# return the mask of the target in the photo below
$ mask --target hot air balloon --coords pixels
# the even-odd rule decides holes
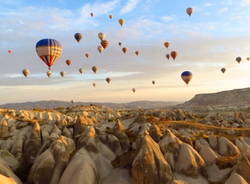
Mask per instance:
[[[47,74],[48,77],[50,78],[52,74],[52,72],[50,71],[48,71]]]
[[[30,70],[26,69],[25,68],[22,72],[25,77],[28,77],[29,73],[30,75]]]
[[[237,57],[236,60],[239,64],[242,60],[242,58],[241,57]]]
[[[82,34],[80,33],[75,33],[74,37],[78,43],[79,41],[80,43],[80,41],[82,38]]]
[[[98,36],[101,41],[105,39],[106,37],[107,36],[103,33],[102,32],[98,33]]]
[[[36,47],[36,51],[38,55],[48,67],[50,71],[50,69],[58,58],[61,56],[63,50],[61,45],[57,40],[51,39],[43,39],[38,42],[37,41]]]
[[[192,78],[192,73],[189,71],[184,71],[181,75],[182,80],[187,84],[189,84],[189,83]]]
[[[250,61],[250,57],[247,57],[247,61]]]
[[[125,24],[125,20],[123,19],[119,19],[119,21],[118,21],[121,26],[123,26]]]
[[[155,85],[155,81],[152,81],[152,84]]]
[[[138,57],[139,54],[139,51],[135,51],[135,53]]]
[[[85,57],[87,58],[91,55],[89,53],[85,53]]]
[[[80,74],[84,74],[82,73],[84,72],[82,68],[79,68],[79,69]]]
[[[12,50],[8,50],[8,53],[11,54],[12,54],[13,51]]]
[[[97,48],[100,54],[101,53],[102,53],[104,49],[102,46],[98,46]]]
[[[111,82],[111,79],[110,78],[106,78],[106,82],[109,83]]]
[[[109,41],[107,40],[102,40],[101,43],[102,46],[105,50],[109,45]]]
[[[166,54],[166,58],[169,60],[170,59],[170,55],[168,54]]]
[[[189,16],[191,16],[193,12],[193,8],[188,8],[187,7],[186,12]]]
[[[170,45],[170,43],[168,42],[164,42],[164,45],[167,49]]]
[[[65,72],[60,72],[61,77],[64,77],[65,76]]]
[[[119,42],[118,45],[121,46],[122,44],[123,43]]]
[[[65,61],[68,66],[69,66],[73,63],[72,62],[71,60],[67,60]]]
[[[90,16],[93,17],[94,15],[93,11],[92,13],[91,11]]]
[[[125,46],[124,48],[122,48],[123,53],[125,54],[128,50]]]
[[[94,73],[97,73],[98,69],[95,65],[94,67],[93,65],[92,70]]]
[[[96,83],[92,83],[92,86],[95,87],[96,87]]]
[[[113,15],[109,15],[109,19],[112,19],[113,17]]]
[[[176,51],[172,51],[170,55],[171,55],[171,57],[175,60],[178,54]]]
[[[132,92],[135,93],[136,91],[136,89],[134,88],[132,88]]]
[[[226,69],[227,68],[221,68],[221,72],[224,73],[225,73]]]

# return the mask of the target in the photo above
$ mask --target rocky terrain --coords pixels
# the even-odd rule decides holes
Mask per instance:
[[[48,110],[22,110],[0,109],[0,184],[82,184],[179,184],[246,184],[250,182],[250,111],[221,111],[193,112],[177,109],[173,110],[123,109],[93,106],[76,106],[74,107],[60,108]]]
[[[242,106],[246,106],[249,107],[250,101],[250,88],[245,88],[241,89],[238,89],[226,91],[218,92],[219,93],[201,94],[195,95],[192,99],[188,101],[181,105],[182,107],[199,106],[197,107],[204,106],[213,106],[232,107],[237,108]]]

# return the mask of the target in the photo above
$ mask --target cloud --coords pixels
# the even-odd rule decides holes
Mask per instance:
[[[110,12],[114,10],[120,1],[118,0],[113,0],[111,1],[110,1],[102,3],[97,2],[95,3],[88,3],[86,4],[82,7],[80,13],[81,11],[81,17],[89,17],[91,12],[93,12],[95,16],[99,16],[110,13]]]
[[[125,14],[130,12],[136,8],[140,1],[141,0],[128,0],[127,4],[122,8],[120,12],[121,14]]]
[[[242,0],[242,3],[240,3],[244,6],[250,5],[250,0]]]

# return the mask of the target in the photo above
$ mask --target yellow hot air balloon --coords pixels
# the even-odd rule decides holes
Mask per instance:
[[[25,77],[28,77],[29,73],[30,75],[30,70],[28,69],[24,69],[22,72]]]
[[[50,78],[52,74],[52,72],[50,71],[48,71],[47,74],[48,77]]]
[[[119,19],[118,21],[121,26],[123,26],[125,24],[125,20],[123,19]]]
[[[102,32],[98,33],[98,36],[101,41],[105,39],[106,37],[107,36],[103,33]]]
[[[93,65],[92,70],[94,73],[97,73],[98,69],[95,65],[94,67]]]
[[[104,49],[102,46],[98,46],[97,48],[100,54],[101,53],[102,53]]]

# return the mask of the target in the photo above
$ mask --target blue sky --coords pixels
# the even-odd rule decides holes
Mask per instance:
[[[122,101],[145,100],[182,101],[190,99],[195,94],[238,88],[248,87],[250,82],[249,65],[244,59],[250,56],[250,37],[249,33],[250,27],[250,0],[146,0],[93,0],[89,1],[83,0],[1,0],[0,11],[1,18],[0,23],[0,58],[2,65],[0,69],[0,103],[34,100],[59,99],[69,100],[73,98],[80,101],[109,101],[118,102]],[[61,42],[64,48],[62,57],[53,68],[54,75],[53,79],[47,79],[45,75],[47,71],[46,66],[40,61],[35,52],[34,46],[40,38],[56,38]],[[96,49],[99,42],[97,36],[98,32],[104,32],[111,43],[110,47],[101,56]],[[195,75],[188,89],[180,79],[180,73],[184,70],[191,70]],[[179,53],[178,60],[169,62],[165,58],[165,54],[176,49]],[[121,40],[129,49],[129,53],[123,56],[117,44]],[[75,32],[83,32],[84,38],[78,45],[73,38]],[[24,79],[20,74],[23,68],[28,68],[32,71],[29,79]],[[89,69],[94,65],[100,66],[100,72],[94,76]],[[191,18],[185,12],[187,7],[193,7],[195,11]],[[117,21],[120,17],[126,19],[126,24],[122,29]],[[107,86],[103,80],[109,75],[112,79],[112,85]],[[69,58],[74,61],[72,67],[66,67],[64,61]],[[171,48],[167,50],[162,46],[164,41],[171,41]],[[244,62],[239,65],[234,61],[236,56],[242,56]],[[81,78],[77,72],[81,66],[87,73]],[[61,70],[67,72],[65,79],[61,79],[58,74]],[[141,51],[141,57],[135,57],[133,53],[136,49]],[[227,71],[225,75],[220,74],[221,67],[226,67]],[[90,60],[83,57],[85,52],[91,53]],[[91,87],[92,82],[96,82],[98,87],[96,90]],[[157,85],[152,89],[151,80],[156,80]],[[137,94],[130,94],[133,87],[137,88]],[[15,52],[10,55],[6,52],[10,48]],[[115,17],[111,20],[107,19],[109,14]],[[94,18],[89,16],[90,12],[95,14]],[[59,94],[63,88],[65,93]]]

